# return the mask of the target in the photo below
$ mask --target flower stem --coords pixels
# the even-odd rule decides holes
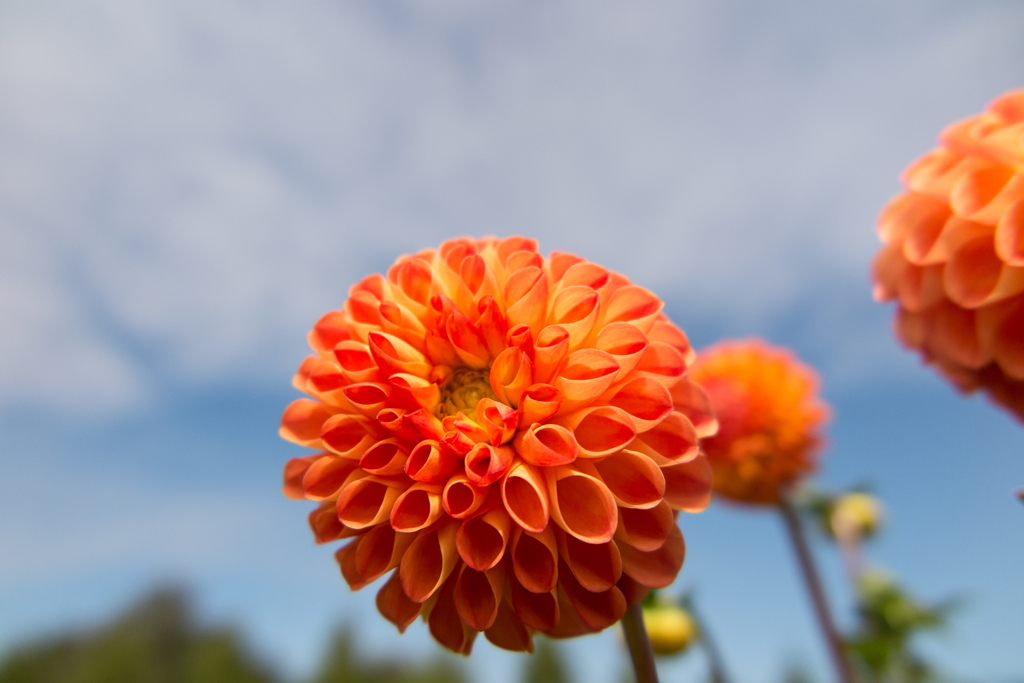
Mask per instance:
[[[786,526],[805,582],[809,591],[820,627],[826,640],[840,683],[855,683],[850,665],[840,636],[833,621],[822,584],[810,553],[806,537],[800,520],[796,512],[788,500],[782,499],[778,505]]]
[[[642,608],[642,604],[638,603],[628,608],[621,621],[636,675],[637,683],[658,683],[658,679],[652,647],[644,625]]]

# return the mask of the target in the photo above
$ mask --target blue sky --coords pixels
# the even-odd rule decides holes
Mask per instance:
[[[952,632],[926,645],[949,670],[980,680],[1008,681],[1024,673],[1016,647],[1024,630],[1024,512],[1009,493],[1024,482],[1024,431],[979,398],[961,399],[891,339],[889,309],[871,303],[866,269],[877,244],[872,225],[904,166],[931,147],[940,128],[1024,82],[1024,16],[1019,2],[905,0],[618,2],[407,2],[88,0],[42,4],[13,0],[0,7],[0,355],[0,648],[56,628],[110,615],[159,579],[194,585],[204,615],[239,621],[270,658],[288,671],[307,671],[337,621],[358,619],[367,648],[422,657],[434,648],[420,625],[401,638],[373,612],[371,588],[350,596],[326,549],[313,547],[304,528],[305,507],[279,496],[280,466],[296,451],[274,435],[311,322],[342,302],[349,284],[406,253],[461,234],[525,234],[625,273],[665,298],[669,312],[700,346],[724,336],[757,334],[791,346],[820,368],[835,415],[820,481],[835,487],[870,481],[886,501],[892,524],[873,553],[924,597],[967,596]],[[776,681],[786,662],[802,658],[820,668],[824,656],[777,523],[772,517],[718,506],[682,521],[690,551],[678,587],[695,586],[737,676],[753,683]],[[612,681],[622,656],[608,633],[571,644],[580,672]],[[482,645],[470,664],[511,677],[520,659]],[[840,612],[848,599],[835,557],[821,553]],[[667,670],[700,668],[694,657]]]

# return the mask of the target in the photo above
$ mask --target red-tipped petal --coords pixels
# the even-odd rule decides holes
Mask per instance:
[[[442,485],[418,482],[403,492],[393,505],[390,515],[390,526],[399,532],[410,533],[425,529],[441,518],[444,513],[441,501]]]
[[[665,493],[666,485],[662,471],[649,457],[634,451],[624,450],[608,458],[594,462],[594,466],[611,492],[619,506],[633,508],[650,508],[660,503]]]
[[[378,436],[371,431],[373,427],[372,423],[364,417],[342,413],[334,415],[323,423],[320,438],[325,448],[342,457],[358,461],[368,448],[378,440]]]
[[[484,572],[464,565],[461,569],[455,585],[454,597],[457,610],[463,622],[474,630],[483,631],[491,627],[495,620],[504,594],[505,578],[505,569],[504,564]]]
[[[558,550],[556,538],[553,530],[550,526],[541,533],[528,532],[518,527],[513,528],[510,549],[514,573],[519,583],[528,591],[535,593],[547,593],[555,587],[558,577]]]
[[[555,590],[544,592],[532,592],[523,587],[513,575],[510,580],[510,597],[514,609],[525,625],[536,630],[547,631],[559,623],[559,606]]]
[[[613,541],[597,544],[586,543],[559,530],[555,531],[559,542],[560,556],[572,572],[576,580],[587,590],[593,592],[602,592],[608,590],[618,582],[622,572],[621,558],[618,548]]]
[[[324,500],[336,498],[341,488],[348,478],[358,467],[358,462],[333,455],[324,455],[311,465],[304,474],[301,486],[306,498],[312,500]]]
[[[653,588],[666,588],[674,582],[684,562],[685,556],[685,543],[682,534],[677,525],[673,525],[667,540],[659,549],[651,552],[644,552],[626,544],[619,544],[622,560],[623,572],[641,584]]]
[[[507,309],[507,318],[510,326],[523,324],[530,327],[535,336],[541,329],[546,312],[548,297],[548,282],[541,268],[529,266],[520,269],[509,276],[504,288],[504,297]]]
[[[649,430],[643,433],[629,446],[630,450],[641,452],[648,456],[659,466],[663,467],[692,460],[698,454],[699,439],[692,423],[686,416],[678,412],[674,412]]]
[[[700,454],[691,461],[662,469],[666,484],[664,499],[675,509],[693,513],[703,511],[710,502],[712,490],[713,475],[711,466],[704,454]]]
[[[474,486],[468,479],[465,472],[459,472],[452,476],[445,485],[442,494],[442,502],[445,512],[456,519],[463,519],[471,516],[479,510],[487,500],[491,489]]]
[[[356,552],[356,568],[359,573],[368,582],[372,581],[398,566],[402,557],[415,538],[414,534],[397,533],[389,524],[379,524],[366,533],[359,545]]]
[[[301,500],[305,498],[305,494],[302,485],[302,481],[305,474],[311,465],[325,455],[325,453],[319,453],[290,459],[286,464],[284,470],[284,478],[283,491],[286,496],[292,499]]]
[[[550,382],[569,353],[570,338],[569,333],[564,327],[557,325],[550,325],[541,330],[533,345],[534,381],[538,383]]]
[[[559,425],[535,423],[517,433],[513,442],[516,453],[525,461],[538,466],[545,467],[568,464],[574,461],[578,455],[578,447],[571,431]]]
[[[626,610],[626,603],[625,598],[620,590],[614,586],[603,592],[591,592],[582,586],[571,572],[563,568],[560,583],[569,599],[583,621],[590,630],[598,631],[610,626],[622,618]]]
[[[415,446],[410,453],[405,465],[405,472],[413,479],[419,482],[431,483],[447,481],[448,477],[458,470],[462,463],[461,459],[437,441],[425,440]]]
[[[308,399],[297,399],[286,408],[282,418],[279,433],[282,438],[300,445],[314,447],[320,447],[321,426],[331,417],[331,413],[322,403]]]
[[[400,479],[384,479],[372,476],[366,476],[350,482],[341,489],[337,501],[338,517],[345,525],[354,529],[360,529],[376,525],[389,519],[393,506],[408,484]]]
[[[511,517],[502,507],[496,507],[485,514],[465,520],[460,527],[455,541],[460,556],[467,565],[479,571],[485,571],[494,567],[504,558],[505,550],[511,535]]]
[[[578,466],[544,467],[551,504],[551,518],[566,532],[587,543],[604,543],[612,539],[617,523],[617,513],[615,501],[607,486],[597,477],[579,470]]]
[[[403,591],[398,571],[395,571],[379,591],[376,598],[376,604],[380,613],[397,627],[400,633],[404,633],[406,629],[419,615],[422,609],[422,604],[410,600]]]
[[[626,543],[641,551],[650,552],[661,548],[668,539],[672,529],[675,525],[675,517],[671,507],[664,501],[657,506],[648,509],[626,508],[619,508],[620,516],[619,525],[616,535],[616,539]]]
[[[503,477],[511,465],[514,455],[513,449],[508,446],[495,447],[487,443],[479,443],[474,445],[466,457],[464,462],[466,476],[473,485],[483,488],[489,486]]]
[[[636,435],[636,430],[633,419],[621,409],[611,406],[592,406],[556,419],[557,423],[571,430],[574,439],[578,446],[579,457],[588,458],[603,458],[621,450],[631,443]]]
[[[422,603],[437,591],[454,570],[459,560],[455,544],[455,538],[458,528],[458,524],[453,523],[421,532],[406,552],[400,563],[400,578],[404,592],[413,601]]]
[[[515,460],[501,483],[501,493],[505,507],[516,522],[525,529],[537,533],[542,532],[547,525],[550,513],[548,489],[543,476],[537,468],[522,460]]]
[[[507,598],[500,603],[494,622],[485,632],[485,636],[491,643],[500,648],[511,651],[520,652],[533,652],[533,647],[531,634],[513,608]]]
[[[548,325],[558,325],[567,331],[568,351],[570,353],[582,347],[589,337],[596,324],[600,308],[598,294],[593,288],[583,285],[573,285],[560,290],[552,299],[547,320]]]
[[[544,422],[559,411],[562,403],[558,390],[553,386],[546,384],[533,384],[523,393],[518,412],[519,420],[519,428],[523,429],[537,422]]]

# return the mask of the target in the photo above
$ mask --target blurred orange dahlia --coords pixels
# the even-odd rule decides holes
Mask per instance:
[[[705,389],[710,398],[719,426],[718,433],[704,440],[701,445],[713,468],[715,492],[735,501],[758,504],[777,504],[784,492],[799,479],[816,469],[816,454],[824,443],[819,430],[829,413],[827,405],[817,397],[818,379],[814,370],[798,361],[788,350],[771,346],[761,340],[726,341],[703,351],[692,367],[689,376]]]
[[[343,308],[323,315],[308,336],[313,350],[294,377],[294,385],[312,398],[295,400],[283,413],[281,436],[318,452],[288,461],[284,474],[286,496],[320,502],[308,518],[318,544],[350,538],[335,554],[345,579],[354,591],[390,572],[377,595],[377,607],[401,631],[422,614],[435,638],[450,650],[468,654],[478,632],[503,649],[531,650],[534,631],[565,638],[600,630],[614,623],[651,589],[672,584],[684,561],[685,545],[675,521],[677,511],[699,512],[710,502],[711,472],[698,441],[716,429],[706,394],[685,376],[694,356],[686,336],[661,313],[663,303],[649,291],[575,255],[555,252],[543,259],[533,239],[452,239],[438,248],[399,258],[385,277],[373,274],[351,288]]]
[[[896,333],[904,345],[916,350],[964,393],[980,389],[1024,421],[1024,90],[1004,94],[989,105],[985,112],[949,126],[940,136],[940,147],[910,165],[902,179],[908,191],[893,199],[881,213],[877,230],[884,245],[873,263],[874,296],[877,301],[897,300]]]

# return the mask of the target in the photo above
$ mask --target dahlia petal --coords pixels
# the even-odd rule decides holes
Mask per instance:
[[[576,579],[571,571],[566,571],[563,564],[560,584],[582,620],[591,631],[598,631],[608,627],[620,620],[624,616],[626,609],[626,601],[621,591],[615,585],[603,592],[592,592],[583,587]]]
[[[417,482],[430,483],[447,481],[450,476],[459,469],[462,464],[461,458],[439,442],[431,440],[424,440],[417,444],[410,453],[405,465],[405,471],[408,476]]]
[[[948,302],[944,302],[930,311],[931,323],[929,327],[931,348],[943,357],[969,369],[979,369],[991,360],[990,352],[981,344],[976,324],[976,311],[963,309]]]
[[[403,418],[409,411],[399,408],[384,408],[377,414],[376,418],[381,427],[394,436],[402,441],[416,443],[422,439],[423,435]]]
[[[692,347],[686,334],[679,328],[666,319],[662,320],[660,316],[646,336],[649,342],[658,342],[667,344],[677,350],[683,358],[685,367],[690,367],[696,358],[696,352]]]
[[[302,481],[306,472],[312,464],[325,455],[325,453],[315,453],[317,454],[293,458],[286,463],[284,470],[284,477],[283,492],[289,498],[297,500],[305,499],[305,495],[302,487]]]
[[[313,368],[323,360],[320,356],[310,355],[304,359],[296,373],[293,377],[292,382],[293,387],[304,393],[309,393],[307,386],[308,380]]]
[[[596,630],[587,625],[577,610],[561,582],[557,589],[557,602],[559,617],[558,623],[552,628],[544,632],[549,638],[570,638],[588,634]]]
[[[930,307],[943,300],[945,296],[943,281],[944,266],[939,264],[923,267],[908,264],[899,279],[898,286],[900,304],[909,310],[923,310]]]
[[[379,524],[366,533],[356,550],[355,558],[357,571],[367,582],[371,582],[398,566],[407,549],[416,538],[416,534],[404,533],[397,533],[389,524]]]
[[[547,525],[550,513],[548,491],[544,478],[536,467],[522,460],[516,458],[502,481],[501,494],[505,507],[516,522],[525,529],[537,533],[542,532]]]
[[[358,547],[364,536],[358,536],[352,541],[339,549],[335,554],[335,558],[338,564],[343,577],[351,590],[356,591],[360,589],[369,583],[358,571],[356,564],[356,555]]]
[[[474,445],[470,452],[466,455],[464,463],[466,476],[473,485],[479,487],[486,487],[501,479],[509,469],[513,460],[514,454],[512,447],[506,446],[493,446],[487,443],[479,443]]]
[[[611,492],[598,476],[582,472],[579,468],[589,465],[589,461],[581,461],[573,466],[548,467],[544,469],[551,509],[551,518],[566,532],[587,543],[605,543],[613,538],[617,522],[616,504]]]
[[[522,251],[536,253],[538,248],[538,245],[536,240],[519,236],[513,236],[498,241],[495,245],[495,250],[499,260],[502,265],[506,264],[508,260],[514,253]]]
[[[373,432],[371,422],[364,417],[341,413],[332,416],[323,423],[320,438],[324,447],[340,456],[358,461],[369,447],[377,441],[377,437]]]
[[[498,565],[505,555],[505,550],[511,535],[511,516],[500,506],[491,509],[485,514],[467,519],[460,526],[456,539],[456,545],[460,556],[467,565],[478,571],[486,571]]]
[[[479,401],[476,408],[476,421],[487,433],[491,445],[497,447],[510,441],[515,433],[518,420],[517,411],[505,404],[496,402],[488,397]]]
[[[939,181],[961,162],[962,157],[946,149],[940,148],[926,154],[907,167],[901,175],[901,180],[908,189],[917,194],[929,195],[939,201],[945,202],[952,187],[952,181],[940,186]]]
[[[342,391],[343,395],[356,410],[365,416],[373,418],[387,405],[392,388],[387,384],[373,383],[366,382],[347,386]]]
[[[462,519],[474,515],[487,502],[490,491],[488,487],[479,487],[474,485],[469,481],[465,472],[458,472],[449,479],[442,492],[442,505],[446,513],[456,519]]]
[[[378,308],[380,302],[373,294],[364,291],[352,292],[342,308],[351,322],[351,328],[356,338],[362,341],[366,339],[368,334],[381,329],[381,322]]]
[[[460,617],[455,603],[454,594],[457,576],[453,574],[449,580],[445,583],[431,609],[427,619],[429,629],[434,638],[442,645],[457,653],[469,655],[476,633],[464,625]]]
[[[368,345],[354,340],[344,340],[334,347],[333,354],[347,379],[351,383],[373,381],[377,380],[379,375],[379,369],[371,353]]]
[[[577,351],[569,355],[552,382],[564,398],[561,408],[562,412],[569,412],[583,406],[596,399],[612,385],[620,367],[611,355],[597,349],[589,348]]]
[[[569,332],[563,327],[559,325],[550,325],[541,330],[533,345],[533,373],[534,381],[538,383],[547,383],[553,377],[568,354],[570,341]]]
[[[618,529],[616,533],[616,540],[623,542],[641,551],[652,552],[662,547],[667,540],[675,523],[675,517],[671,507],[663,501],[658,505],[650,509],[619,508],[620,517]]]
[[[530,266],[517,270],[509,276],[504,288],[504,298],[507,309],[506,315],[510,326],[524,324],[529,326],[535,337],[542,327],[548,299],[548,283],[543,271],[537,267]]]
[[[665,478],[665,492],[664,499],[673,509],[696,513],[704,510],[710,502],[713,477],[711,465],[703,454],[699,454],[696,458],[678,465],[662,468],[662,473]]]
[[[548,526],[543,532],[537,533],[527,531],[516,525],[512,530],[510,550],[514,575],[523,588],[532,593],[547,593],[554,589],[558,579],[558,552],[557,541],[552,527]]]
[[[610,275],[607,269],[595,263],[584,261],[580,261],[569,267],[558,281],[556,291],[576,286],[584,286],[598,291],[610,281]]]
[[[494,623],[485,632],[485,636],[493,645],[506,650],[518,652],[533,652],[533,646],[531,634],[517,614],[507,597],[499,605]]]
[[[409,485],[407,480],[395,478],[383,478],[370,475],[349,482],[342,487],[337,500],[337,510],[339,519],[347,526],[355,530],[377,525],[388,520],[395,502]]]
[[[683,536],[677,525],[673,525],[667,540],[659,549],[651,552],[644,552],[626,544],[620,543],[619,548],[622,559],[623,572],[641,584],[653,588],[666,588],[674,582],[684,562],[685,556],[685,544]]]
[[[895,298],[898,294],[898,284],[909,264],[903,254],[902,243],[883,245],[871,262],[871,277],[873,282],[872,297],[876,302],[881,303]]]
[[[622,450],[636,438],[636,430],[632,418],[618,407],[605,406],[592,406],[557,418],[555,422],[571,431],[574,440],[578,446],[578,456],[585,458],[602,458]]]
[[[559,529],[555,531],[559,546],[560,556],[582,587],[591,592],[604,592],[617,583],[622,573],[620,552],[614,542],[594,544],[581,541],[565,533]]]
[[[533,335],[528,325],[518,325],[509,329],[506,335],[506,346],[519,348],[529,357],[532,363],[534,354],[533,339]]]
[[[331,413],[324,405],[319,402],[308,399],[297,399],[286,408],[282,417],[279,435],[284,439],[300,445],[314,447],[320,447],[321,426],[331,417]]]
[[[623,574],[620,579],[617,585],[620,590],[623,594],[629,608],[643,601],[652,589],[637,582],[626,574]]]
[[[352,326],[347,316],[341,311],[330,311],[321,317],[315,324],[308,337],[309,345],[321,355],[329,354],[334,347],[340,342],[352,338]]]
[[[484,340],[490,357],[495,358],[506,349],[506,337],[508,324],[500,308],[497,300],[492,296],[484,296],[478,305],[480,314],[478,322],[478,328]]]
[[[510,274],[525,268],[542,268],[544,262],[542,257],[537,253],[522,251],[518,251],[511,254],[506,263],[506,268]]]
[[[913,201],[905,200],[898,205],[899,213],[894,210],[887,217],[893,222],[899,221],[899,226],[887,227],[890,232],[900,231],[904,234],[902,242],[902,253],[909,262],[919,266],[942,262],[945,257],[939,239],[947,225],[952,213],[947,204],[923,195],[911,194]]]
[[[433,413],[440,402],[440,390],[437,384],[418,376],[404,373],[397,373],[390,376],[388,381],[392,390],[390,394],[393,405],[413,411],[422,408],[429,413]]]
[[[547,631],[559,623],[559,605],[555,589],[545,592],[532,592],[523,587],[513,575],[510,579],[510,596],[513,608],[525,626],[540,631]]]
[[[600,326],[604,326],[614,322],[629,322],[635,325],[644,333],[648,332],[655,322],[656,317],[663,307],[663,302],[649,290],[635,285],[627,285],[618,289],[609,298],[602,311]]]
[[[517,407],[523,392],[534,383],[533,376],[532,363],[526,353],[519,347],[510,347],[500,353],[491,366],[489,379],[491,388],[499,399],[513,407]]]
[[[668,387],[678,382],[685,375],[687,368],[687,363],[684,357],[675,347],[659,342],[651,342],[641,361],[636,367],[636,373],[641,376],[650,378]]]
[[[351,382],[336,363],[318,358],[310,367],[305,386],[302,390],[307,392],[326,393],[336,390]]]
[[[400,338],[408,343],[422,353],[425,349],[425,341],[426,329],[420,320],[408,309],[397,302],[390,300],[383,300],[378,308],[383,331]]]
[[[304,474],[301,485],[306,499],[313,500],[326,500],[336,498],[341,488],[348,478],[359,466],[358,462],[347,458],[325,454],[310,465]]]
[[[620,366],[614,381],[619,381],[627,376],[642,360],[649,343],[648,337],[636,326],[627,322],[615,322],[606,326],[599,332],[595,341],[595,348],[610,354]]]
[[[455,545],[455,537],[458,527],[458,523],[450,523],[420,532],[401,560],[399,570],[402,587],[406,595],[413,601],[422,603],[434,594],[449,577],[460,561]]]
[[[571,463],[578,457],[578,446],[571,432],[561,425],[533,423],[527,428],[518,431],[513,442],[516,454],[529,463],[542,467],[546,467]]]
[[[977,171],[968,174],[958,180],[950,193],[949,203],[954,212],[972,221],[993,224],[999,221],[1002,214],[1010,205],[1024,197],[1024,174],[1015,173],[1013,169],[1001,166]]]
[[[983,235],[969,240],[950,256],[944,271],[944,283],[948,294],[954,302],[966,308],[976,308],[983,305],[996,302],[1024,291],[1024,268],[1004,265],[995,252],[993,237]]]
[[[460,359],[454,347],[447,338],[447,334],[442,326],[440,333],[434,330],[429,330],[425,338],[426,355],[435,366],[446,366],[451,367],[456,366],[460,363]]]
[[[463,259],[458,270],[462,285],[459,289],[457,300],[463,310],[468,310],[486,295],[492,298],[500,292],[494,273],[490,271],[484,259],[478,254],[472,254]]]
[[[417,482],[403,492],[394,503],[390,515],[390,526],[396,531],[408,534],[422,530],[437,522],[445,513],[441,502],[442,484]]]
[[[714,435],[718,430],[718,423],[709,397],[704,389],[694,382],[684,378],[669,390],[676,410],[687,416],[693,425],[698,437],[703,438]]]
[[[385,375],[389,377],[397,373],[405,373],[424,378],[428,376],[432,366],[424,355],[407,342],[393,335],[377,331],[368,333],[368,346],[375,361]]]
[[[395,272],[394,279],[399,289],[409,302],[416,304],[425,309],[434,291],[433,282],[433,271],[428,262],[418,258],[411,258],[400,265]]]
[[[376,603],[378,610],[384,617],[398,628],[399,632],[403,633],[419,615],[422,609],[422,604],[411,600],[404,594],[399,576],[399,571],[395,571],[377,594]]]
[[[647,456],[635,451],[624,450],[602,460],[593,461],[593,465],[609,490],[618,506],[630,508],[650,508],[659,504],[665,494],[666,483],[662,470]]]
[[[552,284],[559,282],[564,276],[568,269],[577,264],[585,262],[582,258],[576,255],[568,253],[556,251],[552,251],[547,260],[546,269],[552,280]]]
[[[326,501],[319,507],[311,512],[308,517],[308,523],[314,534],[314,539],[317,544],[322,544],[345,538],[356,536],[361,534],[364,530],[355,530],[347,527],[338,519],[334,501]]]
[[[438,442],[445,436],[445,430],[441,421],[433,413],[429,412],[425,409],[420,409],[406,414],[402,416],[403,421],[417,431],[425,438],[433,441]]]
[[[688,461],[696,457],[699,449],[699,441],[695,428],[687,416],[679,412],[674,412],[649,430],[641,434],[628,446],[629,450],[640,452],[649,457],[659,468]]]
[[[637,376],[618,388],[608,401],[609,405],[619,408],[631,417],[638,433],[646,432],[667,417],[673,410],[673,397],[664,384],[648,376]]]
[[[490,355],[485,340],[476,327],[457,309],[447,320],[446,327],[448,338],[462,362],[467,366],[478,369],[487,368],[490,361]]]
[[[559,411],[562,404],[559,391],[550,384],[534,384],[527,388],[522,395],[518,408],[519,428],[523,429],[537,422],[543,422],[553,416]]]
[[[1024,300],[1017,298],[978,309],[977,316],[978,337],[982,340],[982,346],[988,350],[1004,373],[1016,380],[1024,380]]]
[[[547,317],[547,325],[558,325],[567,332],[568,352],[572,353],[582,347],[589,337],[596,324],[600,309],[598,293],[590,287],[583,285],[575,285],[564,288],[553,297]]]
[[[995,235],[995,246],[997,254],[1002,261],[1011,266],[1024,266],[1024,198],[1009,206],[999,220]]]
[[[478,571],[463,564],[455,585],[454,598],[459,616],[468,627],[477,631],[485,631],[493,625],[504,594],[505,576],[505,565],[503,563],[487,571]]]

